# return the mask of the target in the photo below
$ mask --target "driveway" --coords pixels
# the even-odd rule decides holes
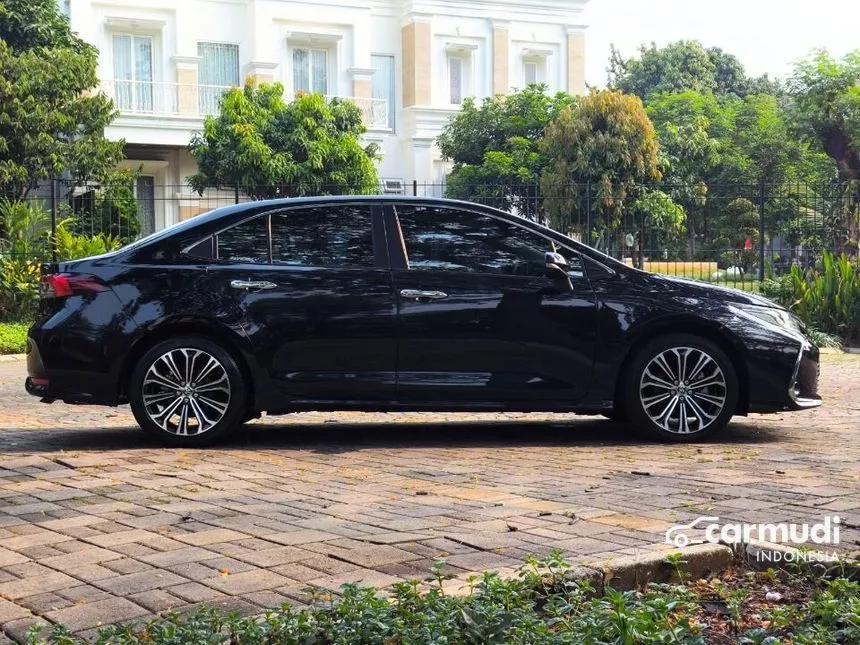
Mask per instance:
[[[19,637],[37,616],[85,633],[106,622],[145,618],[162,610],[217,604],[249,614],[283,602],[302,603],[309,585],[335,589],[352,580],[381,587],[403,580],[424,578],[434,561],[445,558],[449,573],[461,576],[486,569],[509,570],[528,557],[560,549],[576,563],[663,549],[666,528],[705,515],[736,522],[820,522],[825,514],[842,517],[840,551],[857,551],[860,539],[860,356],[825,354],[821,388],[827,406],[809,412],[740,418],[711,443],[677,446],[640,440],[622,425],[604,419],[522,414],[307,414],[258,420],[227,444],[204,450],[163,449],[136,431],[129,410],[42,404],[23,393],[24,364],[0,362],[0,621],[7,636]]]

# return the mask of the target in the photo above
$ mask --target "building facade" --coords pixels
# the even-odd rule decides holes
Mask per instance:
[[[551,91],[584,92],[584,31],[580,18],[587,0],[546,0],[539,4],[513,0],[61,0],[61,7],[68,13],[73,30],[100,50],[99,69],[102,90],[113,98],[120,114],[106,133],[108,137],[127,141],[127,166],[143,171],[136,187],[144,230],[158,229],[232,199],[233,194],[213,192],[202,199],[187,187],[186,178],[197,170],[186,148],[194,132],[201,131],[204,116],[216,112],[221,93],[253,76],[258,83],[281,81],[288,96],[301,91],[352,98],[362,111],[368,130],[365,139],[379,144],[384,156],[378,169],[386,187],[393,192],[411,187],[411,182],[442,184],[447,170],[434,143],[446,121],[456,113],[465,98],[505,93],[533,82],[545,82]]]

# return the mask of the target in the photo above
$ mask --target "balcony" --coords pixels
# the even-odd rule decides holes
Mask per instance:
[[[219,100],[232,87],[207,85],[144,81],[103,80],[100,87],[113,101],[122,116],[180,117],[202,120],[203,117],[217,113]],[[361,111],[364,124],[369,130],[385,130],[389,129],[387,100],[358,97],[337,97],[352,101]],[[293,96],[285,94],[285,100],[291,100]],[[327,96],[328,101],[336,97]]]

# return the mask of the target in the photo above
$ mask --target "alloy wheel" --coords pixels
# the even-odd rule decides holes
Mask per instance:
[[[230,380],[224,365],[208,352],[197,348],[182,347],[167,351],[152,362],[144,377],[142,397],[144,409],[150,420],[162,430],[173,435],[200,435],[212,429],[223,419],[230,406],[231,394]]]
[[[654,356],[647,364],[640,379],[639,396],[642,407],[653,423],[667,432],[675,434],[688,434],[701,432],[717,419],[724,410],[728,393],[724,372],[715,358],[702,349],[691,347],[671,347]]]

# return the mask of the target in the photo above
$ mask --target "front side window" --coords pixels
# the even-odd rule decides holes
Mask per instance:
[[[521,227],[490,215],[441,207],[404,205],[395,207],[405,244],[409,270],[471,272],[539,277],[546,275],[545,253],[549,251],[560,253],[565,257],[572,275],[582,271],[580,256],[574,252],[560,247],[547,238]]]
[[[264,264],[269,262],[268,218],[264,216],[250,219],[224,231],[217,235],[217,256],[219,260],[247,263],[257,263]]]
[[[272,252],[273,264],[318,267],[353,268],[374,266],[374,255],[371,218],[371,207],[367,205],[337,205],[292,209],[273,213],[271,217]]]
[[[153,49],[152,38],[147,36],[125,35],[116,34],[112,39],[115,101],[120,110],[143,112],[153,112],[154,107],[153,96],[153,72],[152,55]]]
[[[198,55],[200,59],[198,77],[199,86],[198,91],[199,110],[201,114],[214,114],[218,108],[218,102],[221,96],[228,87],[235,87],[239,85],[240,78],[239,61],[239,45],[201,42],[198,45]]]
[[[304,48],[294,48],[292,52],[293,80],[293,92],[317,93],[328,94],[328,54],[327,50]]]

